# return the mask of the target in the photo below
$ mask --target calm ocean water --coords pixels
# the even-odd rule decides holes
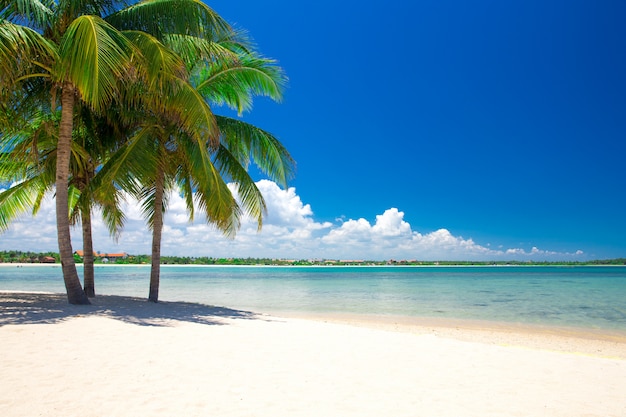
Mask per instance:
[[[166,301],[187,301],[269,313],[346,313],[472,319],[558,326],[565,326],[626,331],[626,267],[342,267],[258,267],[162,266],[160,299]],[[60,266],[28,266],[0,265],[0,290],[64,292]],[[96,266],[96,293],[148,297],[149,266]]]

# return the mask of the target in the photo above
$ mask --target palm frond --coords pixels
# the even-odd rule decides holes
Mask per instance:
[[[100,183],[98,188],[94,187],[92,181],[87,189],[82,193],[81,197],[82,201],[77,202],[81,206],[94,204],[101,208],[102,212],[102,217],[110,235],[115,239],[119,237],[125,221],[125,215],[121,209],[121,203],[123,199],[122,194],[115,186],[113,182],[108,182]]]
[[[137,196],[140,192],[140,183],[147,182],[154,176],[158,166],[155,150],[155,137],[162,134],[162,130],[160,126],[154,125],[145,125],[132,136],[115,152],[110,157],[102,166],[95,177],[92,180],[93,187],[100,188],[103,184],[114,183],[122,189],[131,194]]]
[[[283,144],[274,136],[270,133],[255,126],[237,119],[223,116],[215,116],[221,135],[221,139],[234,157],[247,168],[251,157],[256,165],[273,180],[286,188],[288,180],[294,176],[295,170],[295,162]]]
[[[4,231],[9,227],[10,223],[22,214],[35,207],[35,203],[38,191],[45,186],[39,178],[35,177],[24,181],[11,187],[0,194],[0,231]],[[32,214],[36,213],[35,209]]]
[[[182,195],[185,201],[190,222],[194,220],[195,215],[194,194],[194,182],[189,172],[182,172],[182,170],[179,170],[179,174],[177,176],[177,182],[179,189],[179,191]]]
[[[51,188],[44,187],[44,184],[52,184],[54,180],[54,176],[51,176],[51,178],[44,178],[48,173],[44,173],[41,177],[41,184],[39,188],[32,191],[34,192],[35,198],[34,204],[32,210],[33,215],[37,214],[45,197],[51,189]]]
[[[4,152],[0,154],[0,183],[11,183],[23,181],[23,179],[28,178],[31,170],[31,164],[25,161],[13,158],[12,152]]]
[[[211,102],[220,105],[226,105],[240,113],[252,109],[252,96],[267,96],[276,101],[281,101],[283,92],[287,79],[283,71],[274,60],[253,55],[239,56],[239,60],[231,62],[227,61],[219,61],[202,68],[196,72],[193,82],[202,95]]]
[[[164,36],[162,42],[182,58],[189,69],[215,61],[238,61],[238,55],[234,52],[220,43],[215,41],[185,34],[169,34]]]
[[[164,34],[185,34],[210,39],[215,39],[232,30],[227,22],[203,2],[198,0],[147,0],[125,8],[107,17],[107,21],[120,30],[139,30],[152,35],[159,39],[163,39]]]
[[[5,19],[9,21],[23,25],[27,25],[32,28],[37,29],[41,31],[50,25],[50,21],[54,14],[55,4],[53,0],[2,0],[0,3],[0,19]]]
[[[253,180],[245,168],[229,150],[225,146],[220,146],[214,158],[216,167],[220,170],[222,176],[234,181],[238,196],[244,211],[246,214],[257,221],[259,231],[262,226],[263,215],[266,213],[267,208],[263,196]]]
[[[58,5],[55,10],[59,18],[66,17],[64,18],[74,19],[79,16],[84,15],[105,16],[115,12],[128,3],[126,0],[46,0],[49,1],[56,1]]]
[[[81,219],[81,208],[79,202],[82,193],[77,187],[73,186],[68,186],[68,203],[69,211],[70,223],[74,225],[78,223]]]
[[[160,111],[163,115],[164,119],[175,125],[199,142],[207,143],[212,147],[216,147],[219,143],[219,131],[217,127],[214,114],[202,96],[188,83],[180,79],[172,79],[173,88],[170,94],[162,98],[158,103],[160,106]]]
[[[95,16],[82,16],[74,20],[63,37],[60,47],[60,54],[62,61],[60,75],[67,78],[79,91],[83,100],[96,110],[102,109],[115,97],[118,87],[118,80],[128,73],[128,63],[131,56],[135,51],[131,42],[120,32],[100,18]]]
[[[181,57],[168,48],[156,38],[144,32],[138,31],[124,31],[123,34],[141,51],[142,63],[142,67],[147,74],[148,88],[162,90],[166,81],[171,77],[186,78],[186,72],[185,65]]]
[[[207,215],[207,221],[215,226],[227,236],[231,237],[235,235],[241,224],[241,210],[226,183],[212,162],[206,148],[199,142],[192,140],[180,141],[182,151],[186,157],[182,162],[186,165],[182,171],[190,174],[190,178],[193,178],[196,204],[201,211]]]
[[[73,177],[78,177],[79,182],[80,181],[88,182],[91,175],[91,171],[93,170],[92,163],[92,157],[88,150],[79,144],[75,139],[71,144],[70,171]]]
[[[58,59],[56,47],[37,32],[27,27],[9,22],[4,20],[0,20],[0,93],[6,89],[13,89],[19,86],[18,82],[29,77],[49,77],[48,71],[52,63]]]
[[[116,240],[117,240],[123,228],[126,218],[124,213],[121,209],[120,211],[121,201],[119,197],[119,193],[109,193],[102,195],[109,198],[105,199],[98,199],[98,203],[102,210],[102,214],[104,221],[107,226],[110,235]]]

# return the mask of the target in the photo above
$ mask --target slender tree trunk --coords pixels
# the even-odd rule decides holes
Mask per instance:
[[[149,301],[158,302],[158,298],[160,279],[160,259],[161,239],[163,224],[163,205],[164,183],[164,173],[160,169],[156,179],[155,190],[155,208],[153,230],[151,269],[149,296]]]
[[[87,204],[87,207],[83,209],[81,214],[83,239],[83,266],[84,290],[87,297],[95,297],[94,261],[92,235],[92,231],[90,207]]]
[[[62,110],[57,149],[56,178],[56,216],[59,251],[66,290],[69,303],[74,304],[91,304],[82,287],[76,269],[71,242],[68,201],[68,185],[71,145],[73,124],[74,88],[70,83],[64,83],[61,100]]]

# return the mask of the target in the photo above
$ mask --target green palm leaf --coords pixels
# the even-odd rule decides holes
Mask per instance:
[[[153,177],[158,167],[158,162],[155,151],[154,138],[162,133],[162,127],[152,124],[146,125],[139,129],[121,146],[110,157],[102,166],[98,173],[92,181],[93,187],[99,188],[108,183],[114,184],[129,193],[135,195],[139,195],[142,182],[149,182],[149,179]]]
[[[30,209],[35,214],[39,206],[36,202],[38,196],[41,192],[42,188],[46,190],[50,188],[38,176],[24,181],[11,187],[0,194],[0,231],[6,230],[12,221]]]
[[[16,83],[25,77],[48,76],[47,72],[52,62],[57,61],[57,54],[55,46],[35,31],[27,27],[0,20],[0,90],[17,87]]]
[[[295,174],[295,162],[287,150],[277,138],[270,133],[255,126],[237,119],[221,116],[216,116],[217,123],[221,133],[221,138],[231,154],[243,165],[247,168],[251,157],[260,169],[273,180],[286,188],[288,180]]]
[[[166,82],[170,80],[170,77],[185,78],[186,74],[185,64],[181,58],[163,44],[156,38],[144,32],[138,31],[124,31],[123,33],[141,52],[142,66],[147,75],[146,81],[150,90],[155,91],[162,91],[166,86]]]
[[[203,2],[198,0],[147,0],[123,9],[107,17],[107,21],[120,30],[140,30],[161,39],[167,34],[185,34],[210,39],[219,38],[223,33],[232,31],[230,27],[222,18]]]
[[[35,28],[42,30],[47,27],[54,14],[55,3],[51,0],[2,0],[0,3],[0,19],[4,19],[12,21],[20,20],[24,22],[28,21]]]
[[[128,64],[131,56],[136,50],[128,39],[113,27],[97,16],[81,16],[73,21],[67,30],[60,44],[60,53],[62,70],[56,74],[61,74],[74,85],[81,95],[82,99],[96,110],[102,109],[116,96],[118,88],[118,80],[128,74]]]
[[[210,101],[219,105],[226,105],[240,113],[250,110],[252,106],[252,95],[267,96],[278,102],[282,99],[282,92],[287,81],[281,68],[276,65],[276,61],[270,59],[254,56],[246,55],[241,57],[236,61],[228,62],[223,61],[214,63],[202,68],[196,72],[193,82],[202,95]]]
[[[186,64],[189,69],[197,67],[199,62],[204,63],[208,63],[218,61],[229,61],[234,62],[239,59],[237,53],[225,46],[222,40],[217,41],[184,34],[168,34],[163,37],[162,42],[169,48],[180,56]],[[224,35],[224,38],[229,39],[238,35],[236,31],[231,34]]]
[[[198,208],[207,215],[207,221],[213,224],[227,236],[234,236],[240,225],[241,211],[228,186],[211,160],[206,148],[203,144],[193,140],[184,140],[180,142],[181,150],[186,157],[182,162],[185,166],[181,171],[193,179],[193,187],[187,188],[195,190],[194,196]]]
[[[257,221],[259,231],[262,226],[263,215],[266,213],[267,208],[263,196],[253,180],[245,168],[231,152],[225,146],[220,146],[216,153],[214,158],[216,167],[220,170],[222,176],[233,181],[236,188],[236,192],[238,196],[245,213]]]

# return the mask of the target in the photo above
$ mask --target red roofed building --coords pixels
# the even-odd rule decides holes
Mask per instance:
[[[94,254],[93,254],[95,258],[102,258],[103,263],[104,262],[114,261],[117,259],[124,259],[128,257],[128,253],[98,253],[94,252]],[[76,250],[74,253],[83,259],[84,255],[84,251],[80,250]]]

